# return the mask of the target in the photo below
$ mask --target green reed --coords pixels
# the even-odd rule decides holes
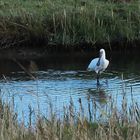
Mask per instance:
[[[120,42],[124,40],[131,41],[139,40],[140,36],[139,30],[140,28],[140,14],[139,1],[125,2],[119,2],[107,1],[107,2],[100,0],[91,1],[71,0],[70,1],[64,0],[52,0],[54,1],[46,0],[41,1],[37,0],[31,0],[27,1],[21,0],[2,0],[0,3],[0,19],[1,17],[0,26],[0,36],[1,46],[12,46],[22,44],[42,45],[55,45],[74,46],[78,44],[86,43],[95,44],[101,44],[106,43],[110,44],[112,41],[116,41]]]

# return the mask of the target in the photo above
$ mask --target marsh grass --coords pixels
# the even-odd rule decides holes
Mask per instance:
[[[72,99],[71,99],[68,107],[64,107],[63,117],[59,118],[57,116],[52,110],[52,106],[50,102],[50,106],[49,110],[50,114],[49,117],[37,113],[35,116],[35,121],[33,124],[32,119],[34,113],[35,113],[31,106],[29,106],[29,116],[28,125],[25,124],[25,120],[18,122],[18,114],[14,110],[14,97],[12,101],[6,103],[0,99],[0,139],[3,140],[47,140],[45,139],[52,140],[113,140],[135,140],[139,139],[140,135],[140,109],[138,103],[134,101],[133,96],[132,97],[132,103],[128,106],[126,96],[124,95],[119,109],[116,103],[116,100],[110,97],[106,106],[106,110],[99,106],[93,99],[92,103],[88,102],[88,111],[89,117],[87,117],[86,112],[83,108],[82,100],[79,98],[79,109],[77,112],[76,110]]]
[[[27,1],[21,0],[2,0],[0,3],[0,37],[1,47],[8,47],[25,44],[28,45],[30,44],[38,46],[45,45],[56,45],[73,46],[84,43],[91,44],[101,44],[106,43],[110,44],[112,41],[116,41],[120,42],[123,40],[130,41],[139,40],[140,34],[140,16],[139,1],[125,2],[102,1],[89,1],[73,0],[69,1],[65,0],[53,0],[55,1],[45,0],[40,1],[38,0],[31,0]]]

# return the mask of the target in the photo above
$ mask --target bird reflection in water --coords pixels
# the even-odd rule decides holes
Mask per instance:
[[[104,89],[98,87],[95,89],[91,88],[87,90],[87,94],[88,106],[88,111],[89,119],[92,120],[94,119],[95,121],[97,117],[100,117],[98,116],[101,112],[102,115],[102,110],[105,110],[107,103],[107,97],[108,97]]]
[[[105,90],[100,88],[101,87],[97,87],[97,89],[88,89],[88,97],[89,95],[91,99],[93,99],[101,105],[108,103],[107,102],[107,96]]]

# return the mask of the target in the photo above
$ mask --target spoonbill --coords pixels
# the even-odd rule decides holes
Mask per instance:
[[[102,72],[105,71],[106,67],[107,68],[109,64],[109,62],[106,58],[105,50],[104,49],[100,49],[99,54],[99,58],[94,58],[90,63],[88,67],[88,70],[91,71],[95,71],[97,75],[97,85],[99,85],[99,77]]]

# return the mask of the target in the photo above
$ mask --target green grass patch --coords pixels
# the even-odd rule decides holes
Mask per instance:
[[[127,2],[117,2],[97,0],[92,1],[92,0],[87,1],[75,0],[52,0],[54,1],[48,0],[2,0],[0,3],[0,19],[1,17],[0,26],[0,38],[1,46],[13,46],[22,44],[26,45],[30,44],[38,46],[45,45],[51,46],[52,45],[75,46],[75,45],[84,43],[91,44],[102,44],[107,43],[109,44],[113,41],[117,41],[121,42],[122,40],[131,41],[140,40],[140,10],[139,1]]]

